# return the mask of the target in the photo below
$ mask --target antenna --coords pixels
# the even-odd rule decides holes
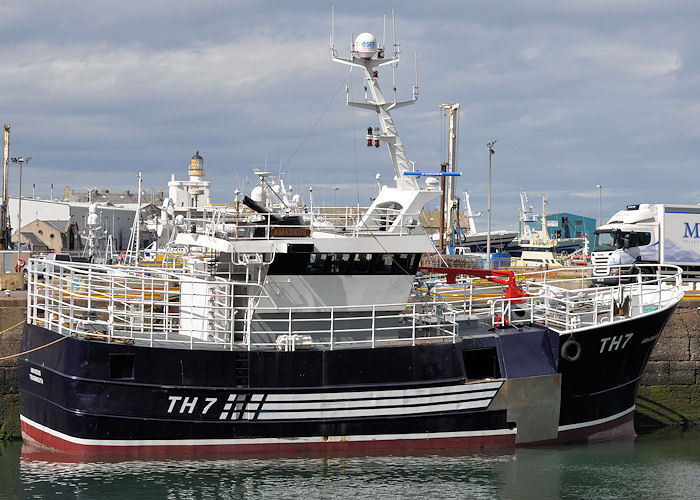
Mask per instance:
[[[393,8],[392,10],[392,17],[393,33],[393,37],[394,53],[395,59],[398,52],[397,48],[398,46],[396,39],[396,32],[395,17],[395,13]]]
[[[413,100],[416,101],[418,97],[419,93],[418,88],[419,90],[418,81],[417,59],[417,50],[414,55],[415,73],[415,84],[413,88]]]
[[[384,14],[383,17],[383,29],[382,48],[384,49],[386,46],[385,42],[386,36],[386,14]]]
[[[331,9],[331,26],[330,47],[331,55],[332,57],[336,56],[336,54],[334,48],[334,6],[332,6]]]

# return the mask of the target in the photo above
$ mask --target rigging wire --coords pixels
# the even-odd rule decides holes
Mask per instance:
[[[345,82],[345,78],[344,78],[326,105],[323,110],[307,133],[298,146],[290,156],[287,160],[284,165],[284,169],[286,169],[291,161],[303,146],[307,139],[312,134],[316,127],[327,111]],[[283,171],[281,167],[280,172]]]

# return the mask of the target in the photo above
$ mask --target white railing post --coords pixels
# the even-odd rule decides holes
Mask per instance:
[[[288,350],[288,342],[291,341],[293,333],[292,318],[292,308],[290,307],[288,311],[288,322],[287,345],[284,350]]]
[[[330,316],[330,350],[333,350],[334,346],[334,307],[331,307]]]
[[[414,302],[412,305],[412,335],[413,343],[415,346],[416,326],[416,305]]]
[[[372,309],[371,330],[371,347],[374,348],[375,346],[375,328],[376,310],[376,306],[372,304]]]

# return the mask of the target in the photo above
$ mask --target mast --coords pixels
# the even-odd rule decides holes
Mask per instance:
[[[465,214],[468,219],[469,228],[467,234],[470,235],[474,235],[477,233],[475,219],[476,216],[481,216],[480,212],[475,214],[472,209],[470,201],[470,196],[468,191],[464,191],[465,203]]]
[[[138,179],[137,208],[135,218],[136,229],[135,234],[135,260],[137,266],[138,264],[140,245],[140,230],[141,208],[141,200],[142,178],[142,174],[140,171],[137,175]]]
[[[457,140],[458,124],[458,111],[460,107],[460,103],[453,103],[451,104],[441,104],[439,107],[448,111],[449,115],[448,164],[447,172],[456,173]],[[455,188],[456,180],[453,176],[449,176],[446,180],[447,186],[447,192],[444,209],[446,216],[446,230],[453,234],[453,227],[456,223],[456,214],[457,200],[455,196]],[[452,241],[452,246],[459,242]]]
[[[368,146],[379,147],[380,141],[386,142],[396,176],[396,187],[400,190],[419,190],[417,178],[404,175],[405,172],[413,171],[413,166],[407,155],[389,110],[397,109],[415,103],[418,96],[417,76],[414,87],[412,99],[405,101],[396,101],[395,88],[393,101],[387,101],[383,94],[379,85],[379,67],[390,65],[397,68],[400,58],[400,46],[396,41],[394,29],[394,53],[392,58],[384,58],[384,45],[378,45],[375,36],[369,33],[363,33],[357,36],[352,47],[349,59],[338,57],[333,44],[333,35],[331,39],[331,55],[332,61],[353,67],[361,68],[364,72],[365,88],[365,102],[350,101],[349,91],[346,85],[347,105],[376,111],[379,121],[379,128],[370,127],[367,134]]]

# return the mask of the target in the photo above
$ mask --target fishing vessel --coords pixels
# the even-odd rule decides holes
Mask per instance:
[[[572,277],[543,273],[517,286],[514,275],[482,270],[419,268],[421,256],[435,250],[417,218],[423,206],[441,194],[432,181],[420,186],[389,111],[417,100],[417,85],[410,101],[387,100],[379,87],[379,69],[399,63],[398,43],[391,58],[375,37],[365,32],[356,38],[349,58],[340,58],[331,45],[332,60],[363,70],[369,93],[365,101],[348,103],[377,111],[379,126],[367,135],[388,148],[397,184],[382,190],[367,211],[346,225],[316,224],[313,216],[277,211],[244,197],[248,210],[201,212],[173,219],[168,248],[178,259],[156,259],[158,265],[51,262],[40,271],[38,261],[29,261],[28,308],[18,369],[22,435],[27,442],[73,454],[126,456],[169,454],[295,453],[310,450],[323,452],[509,446],[598,439],[634,434],[632,423],[636,391],[642,371],[666,321],[683,295],[678,268],[657,265],[642,281],[592,289],[585,268]],[[437,281],[454,287],[451,293],[435,291]]]
[[[564,266],[567,262],[568,256],[581,250],[585,244],[584,237],[571,237],[565,233],[560,237],[550,237],[547,227],[546,197],[542,195],[542,212],[539,217],[540,229],[535,224],[539,218],[533,213],[532,206],[527,207],[527,193],[520,191],[521,207],[519,214],[521,229],[521,234],[519,238],[515,239],[507,246],[507,250],[515,260],[516,266],[532,267],[543,266]]]

